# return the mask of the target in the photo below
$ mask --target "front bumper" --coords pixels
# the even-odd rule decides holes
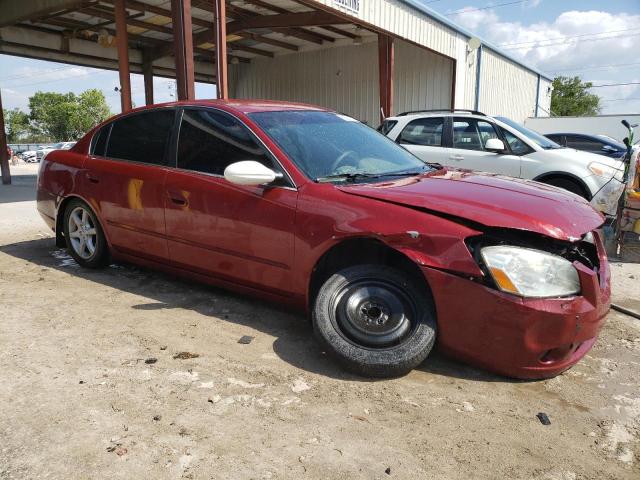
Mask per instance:
[[[616,214],[617,211],[618,201],[625,187],[624,183],[614,178],[606,181],[603,185],[599,186],[597,191],[594,195],[590,202],[592,207],[606,215],[612,216]]]
[[[438,343],[440,351],[466,362],[506,376],[527,379],[536,379],[552,377],[568,369],[580,360],[592,347],[610,307],[610,271],[599,237],[597,241],[600,254],[600,275],[577,263],[581,286],[581,296],[549,299],[525,299],[504,293],[459,276],[429,268],[423,268],[423,272],[431,288],[436,306],[438,325]]]

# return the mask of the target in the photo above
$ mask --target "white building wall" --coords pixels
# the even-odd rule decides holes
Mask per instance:
[[[489,115],[501,115],[506,116],[518,122],[523,122],[527,118],[535,114],[538,75],[484,47],[481,57],[481,77],[479,110]]]
[[[448,56],[454,58],[456,53],[456,42],[457,32],[403,2],[396,0],[360,0],[360,11],[356,13],[339,6],[332,0],[313,0],[313,3],[317,3],[341,12],[347,15],[376,26],[401,38],[426,46],[435,51]]]
[[[406,42],[396,39],[395,44],[394,106],[394,113],[398,113],[412,110],[442,108],[451,108],[451,103],[454,61]]]
[[[253,59],[250,64],[230,65],[230,95],[234,98],[259,98],[302,102],[316,104],[345,113],[372,126],[379,125],[379,90],[377,41],[356,45],[341,46],[282,55],[269,59]],[[450,108],[453,66],[452,60],[402,41],[396,41],[395,48],[394,112],[430,108]]]
[[[539,96],[539,100],[538,117],[546,117],[550,116],[551,101],[552,87],[552,81],[546,79],[541,77],[540,83]]]

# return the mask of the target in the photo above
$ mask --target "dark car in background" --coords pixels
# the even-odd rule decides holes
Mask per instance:
[[[605,135],[595,135],[572,133],[551,133],[545,135],[546,137],[562,146],[601,155],[607,156],[611,158],[621,158],[626,152],[626,148],[623,143]]]

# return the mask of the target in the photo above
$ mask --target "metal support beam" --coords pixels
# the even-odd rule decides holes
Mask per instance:
[[[178,100],[195,100],[193,44],[192,22],[191,9],[191,0],[174,0],[171,2],[172,10],[172,20],[174,40],[176,75],[177,73],[177,92]]]
[[[225,0],[214,0],[215,4],[215,9],[214,18],[216,38],[215,46],[216,56],[217,97],[220,99],[228,99],[228,81],[227,68],[226,13],[226,5]]]
[[[234,33],[245,30],[257,28],[285,28],[309,26],[318,26],[349,23],[349,21],[335,16],[329,13],[321,11],[314,11],[312,12],[305,12],[287,13],[272,15],[263,15],[241,20],[237,20],[229,23],[227,27],[228,33]]]
[[[379,84],[380,106],[380,112],[381,122],[385,118],[393,114],[393,86],[394,64],[394,42],[392,37],[382,34],[378,34],[379,65]]]
[[[2,105],[1,92],[0,93],[0,164],[2,179],[2,184],[11,184],[11,177],[9,163],[9,159],[7,153],[7,144],[6,140],[4,118],[2,109]]]
[[[535,104],[534,117],[538,117],[539,115],[539,100],[540,94],[541,76],[539,73],[537,76],[536,97]]]
[[[482,63],[482,59],[483,47],[484,46],[480,45],[477,51],[476,56],[476,75],[475,96],[475,100],[474,109],[479,112],[480,109],[480,103],[481,85]]]
[[[116,0],[115,5],[116,35],[116,39],[118,55],[119,69],[121,108],[122,112],[126,112],[132,109],[130,74],[127,24],[127,14],[125,8],[125,0]]]
[[[145,51],[143,53],[143,59],[142,68],[144,85],[145,99],[145,105],[152,105],[154,102],[153,72],[153,67],[152,63],[149,58],[149,54]]]

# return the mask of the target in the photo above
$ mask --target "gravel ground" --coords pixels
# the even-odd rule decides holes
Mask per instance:
[[[454,479],[640,479],[640,321],[612,312],[594,349],[583,361],[561,376],[546,381],[520,382],[489,374],[434,354],[411,374],[395,380],[371,381],[346,374],[317,347],[305,318],[255,300],[128,265],[114,265],[99,271],[81,270],[65,252],[55,247],[53,238],[34,210],[34,164],[14,168],[14,185],[0,188],[0,479],[149,478],[237,479],[268,478],[350,479],[423,478]],[[614,264],[614,301],[640,310],[640,266],[630,264]],[[535,416],[546,412],[552,424],[545,426]],[[192,358],[173,358],[182,351],[199,355]],[[245,335],[256,337],[248,344],[237,343]]]

